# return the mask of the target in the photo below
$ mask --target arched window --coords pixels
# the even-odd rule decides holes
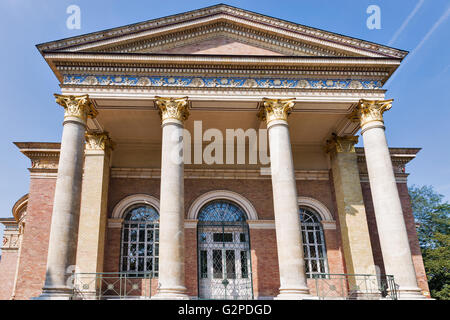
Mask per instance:
[[[328,273],[328,268],[324,235],[320,215],[310,208],[302,206],[299,208],[301,225],[304,254],[306,273],[308,277],[312,277],[315,274]]]
[[[240,207],[233,203],[229,201],[225,200],[215,200],[205,205],[201,210],[198,216],[199,223],[200,222],[242,222],[246,221],[246,216],[244,212]]]
[[[122,232],[120,270],[124,272],[130,272],[131,274],[140,275],[139,272],[150,272],[153,277],[158,277],[159,237],[159,214],[154,207],[146,204],[138,204],[132,206],[125,212]]]

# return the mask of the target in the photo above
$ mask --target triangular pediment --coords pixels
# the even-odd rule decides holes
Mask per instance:
[[[251,12],[223,4],[122,27],[38,45],[38,49],[43,53],[48,52],[83,52],[159,54],[225,55],[290,56],[357,57],[374,57],[403,58],[407,52],[317,29]]]
[[[195,41],[191,43],[174,43],[172,47],[162,48],[156,48],[153,50],[145,50],[135,51],[138,53],[149,53],[172,54],[194,54],[217,55],[253,55],[276,56],[283,55],[283,52],[276,51],[276,48],[272,50],[265,48],[262,46],[259,47],[255,45],[248,44],[233,38],[219,35],[203,40]]]

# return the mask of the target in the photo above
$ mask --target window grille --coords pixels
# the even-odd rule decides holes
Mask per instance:
[[[136,205],[128,209],[125,215],[122,231],[120,270],[123,272],[150,272],[153,277],[158,277],[159,237],[159,214],[154,207],[142,204]],[[136,273],[136,277],[142,274]]]
[[[314,274],[319,274],[328,273],[328,266],[326,252],[326,247],[324,237],[323,228],[321,223],[321,219],[318,213],[307,207],[299,207],[301,225],[303,245],[306,274],[310,278],[312,278]]]

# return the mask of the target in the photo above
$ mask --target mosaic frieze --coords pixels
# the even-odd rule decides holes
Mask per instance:
[[[324,89],[378,89],[382,87],[381,81],[377,80],[343,79],[302,79],[264,78],[226,77],[186,77],[174,76],[172,77],[152,76],[112,75],[64,75],[63,83],[67,85],[106,86],[172,87],[221,88],[260,88],[262,89],[271,88]]]

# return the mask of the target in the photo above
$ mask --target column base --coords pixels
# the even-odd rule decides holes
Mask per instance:
[[[310,293],[308,288],[304,288],[306,289],[280,289],[280,291],[279,295],[274,298],[274,300],[317,300],[318,298],[319,297],[312,296]]]
[[[188,295],[186,293],[187,289],[183,287],[181,288],[166,288],[162,289],[162,288],[159,289],[157,294],[150,299],[154,300],[188,300],[190,299]]]
[[[399,288],[397,292],[397,293],[398,300],[424,300],[429,299],[425,296],[424,296],[419,288],[407,288],[403,287],[405,288]]]
[[[34,300],[71,300],[73,295],[73,291],[71,289],[65,288],[43,288],[43,290],[42,294],[38,297],[32,298]]]

